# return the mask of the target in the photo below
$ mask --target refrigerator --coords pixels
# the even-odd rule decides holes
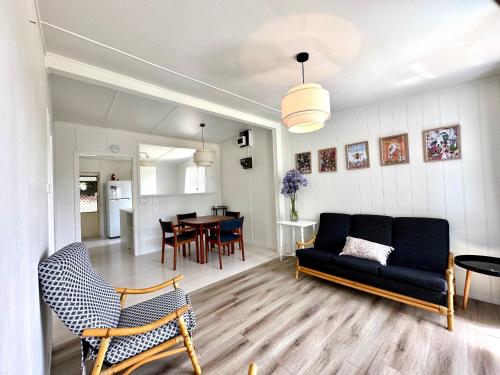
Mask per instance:
[[[120,209],[132,209],[132,186],[131,181],[106,181],[106,234],[108,238],[113,238],[120,237]]]

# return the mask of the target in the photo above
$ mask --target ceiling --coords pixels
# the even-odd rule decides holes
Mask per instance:
[[[305,81],[317,81],[330,91],[333,109],[338,110],[388,99],[398,96],[408,96],[478,78],[500,73],[500,7],[492,0],[355,1],[351,0],[324,1],[255,0],[249,1],[220,0],[202,1],[193,0],[175,1],[153,0],[144,1],[102,0],[39,0],[46,47],[48,51],[164,87],[274,120],[279,119],[280,100],[288,88],[300,82],[300,68],[293,58],[297,52],[308,51],[312,57],[305,65]],[[174,108],[149,101],[142,103],[148,110],[134,117],[131,104],[141,100],[122,93],[95,89],[97,97],[89,98],[89,103],[101,107],[92,114],[93,123],[141,131],[145,129],[159,133],[174,121],[181,121],[193,115],[187,110],[176,110],[165,120],[161,120]],[[183,137],[196,132],[197,120],[187,129],[176,129]],[[115,101],[114,105],[124,109],[118,115],[113,108],[108,114],[109,103]],[[73,103],[74,110],[84,117],[83,104]],[[78,95],[88,95],[91,89],[80,86]],[[57,100],[64,100],[67,91],[57,93]],[[59,104],[59,112],[64,116],[69,111]],[[154,67],[133,57],[146,60],[159,66]],[[71,85],[56,79],[56,86]]]
[[[218,143],[238,135],[240,131],[247,129],[247,125],[206,113],[184,106],[134,95],[108,88],[56,75],[51,75],[50,80],[53,108],[53,116],[56,121],[70,122],[103,127],[184,139],[201,140],[201,132],[200,123],[206,123],[204,134],[207,142]]]

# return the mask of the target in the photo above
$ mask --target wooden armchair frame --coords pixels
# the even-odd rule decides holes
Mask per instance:
[[[151,323],[142,326],[122,328],[91,328],[83,330],[82,337],[102,337],[99,350],[92,371],[92,375],[108,375],[115,374],[124,370],[124,375],[128,375],[143,365],[153,361],[165,358],[178,353],[187,352],[193,366],[195,375],[201,375],[201,368],[198,362],[193,344],[189,335],[183,316],[191,307],[187,304],[182,307],[163,317]],[[151,331],[173,320],[177,320],[181,334],[152,348],[105,369],[102,368],[106,353],[112,337],[127,336],[140,334]],[[120,300],[122,309],[128,294],[144,294],[154,292],[168,286],[173,285],[176,290],[179,286],[178,282],[184,277],[180,275],[163,283],[151,287],[139,289],[119,288],[114,289],[121,295]],[[169,348],[183,342],[183,346],[168,350]]]
[[[297,280],[300,272],[360,290],[403,303],[429,311],[434,312],[447,317],[447,329],[452,332],[454,328],[454,301],[455,289],[454,262],[454,256],[452,252],[449,252],[447,269],[445,270],[445,274],[447,285],[447,307],[444,306],[382,289],[328,274],[306,267],[300,266],[298,257],[296,261],[295,277]],[[304,242],[296,242],[297,249],[304,249],[308,246],[314,244],[316,237],[315,235],[311,240]]]

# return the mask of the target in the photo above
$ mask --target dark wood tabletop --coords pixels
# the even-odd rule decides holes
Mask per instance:
[[[475,272],[484,274],[492,276],[500,277],[500,258],[494,257],[485,256],[477,255],[460,255],[455,257],[455,264],[461,267]]]
[[[217,223],[218,222],[233,219],[235,217],[218,215],[219,216],[202,216],[190,218],[186,218],[178,221],[180,223],[192,226],[199,226]]]

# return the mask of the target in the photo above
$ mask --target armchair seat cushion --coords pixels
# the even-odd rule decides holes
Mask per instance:
[[[189,297],[182,289],[177,289],[149,300],[129,307],[122,310],[117,328],[134,327],[149,324],[190,303]],[[108,364],[115,364],[136,355],[179,335],[180,333],[177,320],[173,320],[154,330],[142,334],[112,338],[105,359]],[[196,322],[191,308],[184,315],[186,326],[190,334],[195,327]]]
[[[386,267],[380,267],[380,275],[385,278],[403,283],[420,287],[438,292],[447,292],[447,284],[444,277],[437,273],[401,266],[390,266]]]

